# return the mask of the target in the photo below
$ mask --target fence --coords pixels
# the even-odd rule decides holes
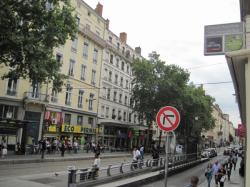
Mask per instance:
[[[96,184],[103,183],[107,182],[111,180],[117,180],[121,178],[136,175],[134,174],[145,173],[151,171],[163,169],[165,166],[165,158],[162,157],[158,159],[139,160],[138,162],[132,162],[122,163],[114,165],[110,165],[106,167],[102,167],[98,172],[94,167],[90,168],[77,168],[74,166],[70,166],[68,169],[68,187],[83,186],[92,186]],[[176,155],[168,157],[169,161],[169,171],[179,169],[185,167],[190,166],[201,161],[201,157],[197,157],[197,153],[194,154]]]

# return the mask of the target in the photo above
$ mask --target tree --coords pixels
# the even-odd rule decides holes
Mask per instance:
[[[22,0],[2,0],[0,3],[0,33],[2,33],[0,40],[0,64],[3,64],[8,67],[8,71],[2,76],[3,80],[5,78],[17,79],[21,77],[29,79],[33,83],[46,83],[52,81],[55,88],[59,88],[62,86],[64,75],[60,73],[61,62],[57,61],[54,57],[53,52],[54,48],[64,44],[68,38],[74,39],[77,29],[76,16],[72,14],[74,10],[69,1],[65,0],[38,0],[34,1]]]
[[[188,84],[189,78],[189,72],[175,65],[165,65],[165,62],[159,59],[159,54],[154,52],[149,55],[149,60],[145,59],[136,59],[133,64],[133,76],[134,74],[132,93],[132,98],[134,102],[133,108],[146,122],[149,127],[155,119],[157,113],[161,107],[169,105],[175,107],[179,110],[181,117],[181,124],[176,130],[180,137],[186,137],[186,145],[188,137],[193,138],[197,141],[199,141],[201,132],[210,129],[214,127],[214,120],[212,116],[212,108],[214,100],[211,96],[205,94],[205,92],[202,87],[196,87],[192,84]],[[199,120],[195,121],[196,116]]]

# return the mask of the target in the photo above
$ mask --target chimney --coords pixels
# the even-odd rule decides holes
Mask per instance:
[[[96,5],[95,11],[98,15],[102,17],[103,5],[98,2],[97,7]]]
[[[127,40],[127,33],[126,32],[122,32],[121,34],[120,32],[120,39],[122,43],[126,44]]]
[[[139,47],[135,47],[135,52],[140,55],[141,55],[141,48]]]
[[[110,20],[108,19],[106,19],[106,29],[109,29]]]

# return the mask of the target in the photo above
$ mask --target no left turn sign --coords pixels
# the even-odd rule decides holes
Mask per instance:
[[[161,108],[158,112],[156,116],[156,122],[161,130],[168,132],[171,131],[175,130],[178,126],[180,122],[180,115],[178,111],[175,107],[170,106],[166,106],[162,108]]]

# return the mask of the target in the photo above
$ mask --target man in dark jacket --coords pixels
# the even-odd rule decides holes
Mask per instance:
[[[44,159],[44,155],[46,150],[46,139],[44,138],[39,141],[39,142],[41,146],[40,145],[41,149],[41,159]]]

